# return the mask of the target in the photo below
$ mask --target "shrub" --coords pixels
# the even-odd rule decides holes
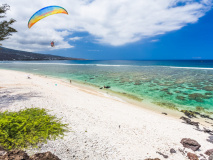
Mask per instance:
[[[29,108],[31,109],[22,110],[18,112],[8,112],[0,113],[0,146],[10,150],[13,149],[21,149],[29,147],[29,146],[36,147],[38,143],[45,142],[49,139],[51,140],[54,139],[54,140],[58,137],[62,138],[64,134],[65,131],[67,131],[67,124],[62,124],[59,119],[58,119],[54,116],[48,115],[45,109],[33,108]]]

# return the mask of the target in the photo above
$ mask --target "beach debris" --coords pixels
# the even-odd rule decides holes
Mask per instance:
[[[162,114],[167,115],[167,113],[163,112],[162,113]]]
[[[185,154],[184,149],[178,148],[180,149],[178,149],[180,153],[183,153],[181,154],[185,156]]]
[[[199,160],[197,155],[189,152],[187,153],[187,157],[191,160]]]
[[[171,154],[176,153],[175,149],[171,148],[170,151]]]
[[[168,156],[160,152],[155,152],[157,153],[165,158],[168,158]]]
[[[210,149],[205,152],[205,154],[209,156],[212,154],[213,154],[213,149]]]
[[[201,146],[197,141],[189,138],[183,138],[180,143],[186,148],[192,149],[193,151],[197,151]]]
[[[185,121],[185,123],[196,126],[198,129],[199,126],[199,122],[195,122],[190,120],[190,119],[183,116],[179,119],[181,119]]]
[[[31,157],[30,156],[30,160],[60,160],[58,157],[50,152],[46,152],[44,153],[38,153],[34,155]]]

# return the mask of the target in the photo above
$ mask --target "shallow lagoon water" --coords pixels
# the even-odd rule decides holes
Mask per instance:
[[[37,61],[35,62],[0,62],[0,68],[22,71],[44,75],[70,80],[74,80],[80,82],[82,82],[100,87],[107,86],[111,86],[110,90],[123,94],[131,95],[137,97],[142,100],[143,99],[149,100],[153,103],[161,104],[166,103],[172,104],[179,109],[186,109],[195,110],[198,106],[204,108],[209,111],[213,111],[213,61]]]

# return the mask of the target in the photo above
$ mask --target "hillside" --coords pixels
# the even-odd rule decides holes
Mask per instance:
[[[21,61],[26,61],[43,60],[86,60],[84,59],[78,58],[64,57],[52,55],[46,54],[40,54],[36,53],[28,52],[17,50],[10,49],[2,47],[0,47],[0,61],[13,61],[11,60],[16,61],[14,60]]]

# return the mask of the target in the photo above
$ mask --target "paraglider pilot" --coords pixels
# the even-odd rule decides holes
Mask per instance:
[[[51,43],[51,47],[54,47],[55,45],[53,40]]]

